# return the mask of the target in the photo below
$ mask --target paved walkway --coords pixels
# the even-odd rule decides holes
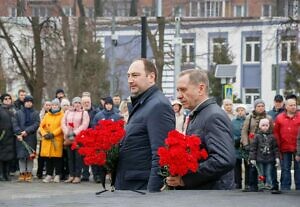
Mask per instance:
[[[95,192],[101,190],[101,185],[91,182],[77,184],[51,183],[45,184],[39,180],[35,180],[31,183],[19,183],[15,181],[9,182],[0,182],[0,207],[25,207],[29,206],[48,207],[96,207],[124,207],[150,206],[157,207],[185,207],[183,206],[194,207],[198,206],[205,207],[266,207],[300,207],[300,191],[295,191],[285,192],[279,195],[273,195],[268,192],[256,193],[245,193],[237,190],[233,191],[181,191],[177,190],[167,191],[159,193],[146,193],[145,196],[135,192],[127,191],[106,192],[96,197]]]

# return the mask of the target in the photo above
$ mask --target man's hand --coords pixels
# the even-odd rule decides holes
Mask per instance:
[[[276,158],[275,163],[276,161],[275,165],[277,168],[280,164],[280,159],[278,158]]]
[[[297,154],[295,158],[298,163],[300,160],[300,156],[298,155]]]
[[[17,138],[18,141],[22,141],[23,139],[24,138],[20,135],[18,135]]]
[[[26,131],[22,131],[21,134],[22,137],[26,137],[27,136],[27,132]]]
[[[252,165],[256,165],[256,160],[250,160],[250,162]]]
[[[169,186],[175,187],[180,186],[184,186],[184,183],[181,176],[178,176],[174,177],[170,176],[166,178],[166,182],[168,185]]]

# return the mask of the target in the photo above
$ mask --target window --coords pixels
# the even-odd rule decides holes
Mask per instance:
[[[244,55],[245,53],[244,60],[245,62],[250,63],[255,63],[260,61],[260,38],[258,37],[246,37],[245,40]]]
[[[194,63],[195,61],[195,46],[194,39],[183,39],[182,46],[182,63],[186,64],[189,63]]]
[[[222,17],[226,14],[223,13],[223,8],[226,6],[222,4],[225,1],[219,0],[213,0],[209,1],[209,0],[202,2],[194,0],[189,4],[190,8],[189,8],[191,17],[192,16],[209,17]]]
[[[226,47],[226,42],[227,42],[225,38],[224,38],[218,37],[220,38],[214,38],[212,41],[212,58],[211,58],[214,64],[216,61],[216,56],[214,55],[220,54],[220,53],[222,50],[223,49]]]
[[[258,89],[247,89],[246,87],[245,92],[245,99],[244,103],[247,104],[251,104],[251,105],[253,104],[255,100],[260,98],[260,90]]]
[[[63,7],[63,11],[66,17],[67,16],[73,16],[72,9],[71,7]]]
[[[244,17],[245,15],[245,9],[244,5],[235,5],[234,8],[234,17]]]
[[[10,8],[9,9],[9,16],[12,17],[17,17],[17,8],[16,7],[12,7]]]
[[[264,4],[262,7],[262,16],[267,17],[271,17],[272,15],[272,6],[268,4]]]
[[[50,15],[50,13],[49,8],[45,7],[33,7],[32,10],[32,16],[45,17],[49,17]]]
[[[173,8],[173,13],[172,11],[173,15],[174,16],[186,16],[185,9],[184,5],[178,5]]]
[[[142,10],[143,16],[152,16],[152,8],[150,7],[144,7]]]
[[[291,60],[291,56],[297,49],[296,41],[296,37],[294,36],[284,36],[281,38],[280,49],[280,61],[283,62],[290,62]]]
[[[94,16],[94,8],[90,7],[86,8],[85,7],[85,11],[86,17],[93,18]]]

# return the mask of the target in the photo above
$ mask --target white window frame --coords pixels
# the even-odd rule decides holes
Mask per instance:
[[[143,16],[150,16],[148,17],[152,16],[152,7],[144,7],[143,6],[142,11]]]
[[[234,5],[234,15],[232,16],[237,17],[245,17],[245,6],[243,5]],[[237,13],[237,9],[240,8],[241,10],[241,15],[238,15]]]
[[[280,42],[279,49],[279,61],[283,63],[287,63],[291,62],[291,59],[293,44],[296,50],[297,48],[297,43],[296,36],[283,36]],[[282,55],[283,44],[286,44],[287,46],[286,55],[285,53],[286,59],[287,60],[283,60],[283,53]],[[285,40],[284,38],[289,38]]]
[[[71,7],[63,7],[63,12],[65,16],[73,16],[73,12]]]
[[[9,7],[9,16],[12,17],[17,17],[17,8],[15,7]]]
[[[208,0],[204,1],[198,1],[196,2],[197,4],[195,5],[195,1],[191,2],[189,5],[190,16],[195,16],[195,14],[192,14],[192,8],[197,7],[197,16],[204,17],[224,17],[225,15],[225,1],[221,0]]]
[[[271,17],[272,15],[272,5],[268,4],[263,4],[261,8],[261,16],[266,17]],[[268,10],[267,14],[263,13],[265,12],[265,7],[268,7],[267,11]]]
[[[182,63],[184,64],[188,64],[195,63],[195,42],[193,38],[187,38],[189,39],[185,38],[187,39],[182,39],[182,57],[183,57],[183,51],[185,47],[186,53],[186,61],[183,60],[183,58],[182,59]],[[193,47],[193,54],[191,54],[191,50]]]
[[[261,45],[260,38],[258,37],[245,37],[244,46],[243,48],[244,52],[244,63],[259,63],[261,60]],[[247,45],[249,45],[251,49],[250,60],[247,60]],[[259,54],[259,59],[257,60],[255,60],[255,56],[256,46],[258,46],[259,52],[258,50]],[[253,40],[249,41],[249,39],[247,42],[247,38],[258,38],[258,40]]]
[[[32,10],[32,16],[45,17],[49,17],[50,15],[50,11],[48,7],[43,7],[44,6],[40,7],[33,7]],[[41,15],[42,11],[40,10],[45,9],[45,14],[43,15]]]

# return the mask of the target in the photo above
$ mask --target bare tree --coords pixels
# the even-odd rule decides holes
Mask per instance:
[[[153,34],[151,31],[148,25],[147,26],[147,34],[154,57],[156,65],[158,72],[157,84],[161,89],[162,87],[162,76],[164,65],[164,41],[165,21],[165,17],[157,17],[156,20],[157,18],[158,29]],[[156,39],[156,35],[158,35],[158,42]]]
[[[3,94],[1,93],[6,92],[6,81],[3,69],[1,59],[1,55],[0,58],[0,94]]]

